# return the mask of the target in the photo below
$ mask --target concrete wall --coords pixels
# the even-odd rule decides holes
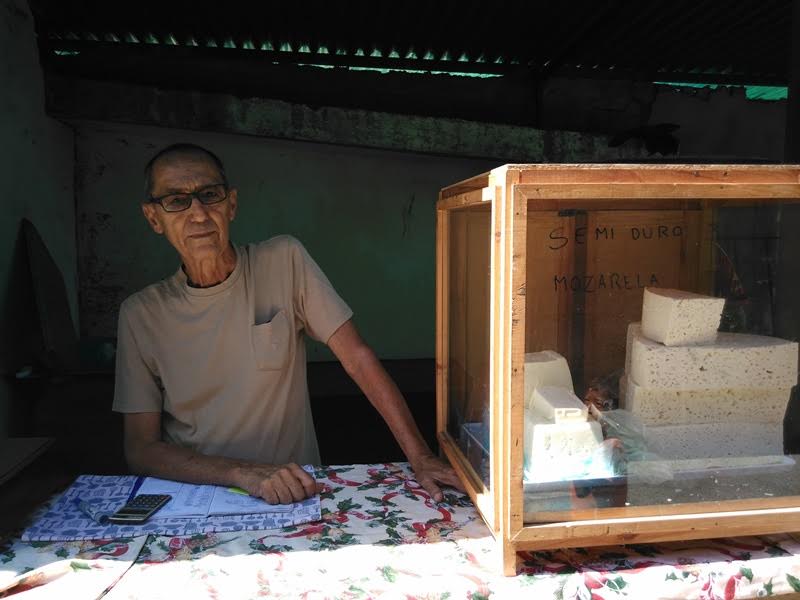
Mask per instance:
[[[669,146],[660,137],[666,135],[659,127],[668,124],[678,126],[667,133],[675,142],[674,154],[679,157],[722,160],[726,157],[740,159],[782,161],[786,118],[786,101],[748,101],[743,88],[679,87],[638,82],[607,80],[587,80],[553,77],[542,85],[539,127],[543,128],[612,134],[620,140],[637,140],[658,147]]]
[[[2,197],[0,204],[0,343],[0,366],[3,376],[0,385],[0,438],[8,432],[10,399],[15,390],[8,385],[8,376],[32,358],[24,352],[25,342],[21,337],[25,327],[33,317],[31,307],[23,298],[22,289],[26,275],[19,241],[20,223],[23,217],[30,219],[38,229],[64,275],[73,316],[77,316],[77,290],[73,179],[73,138],[71,129],[45,115],[42,77],[35,40],[33,20],[24,0],[0,0],[0,148],[0,181]]]
[[[746,99],[744,88],[677,88],[657,85],[657,92],[649,116],[648,124],[673,123],[681,126],[673,134],[679,141],[679,156],[692,157],[708,157],[720,160],[729,157],[742,160],[779,162],[783,161],[786,117],[786,101],[752,101]]]
[[[261,239],[287,232],[301,239],[355,311],[357,324],[382,358],[420,358],[434,355],[434,204],[440,187],[490,169],[505,161],[462,157],[446,157],[352,146],[353,143],[391,146],[379,135],[390,122],[432,152],[442,152],[441,136],[464,129],[465,122],[366,113],[369,124],[356,140],[346,127],[336,137],[349,145],[273,139],[271,129],[262,131],[266,116],[283,114],[268,101],[250,100],[250,110],[241,111],[243,100],[222,98],[226,115],[262,115],[258,120],[235,118],[236,127],[222,126],[224,133],[195,131],[228,122],[213,117],[216,96],[196,94],[194,110],[183,113],[187,129],[83,120],[71,120],[76,129],[76,182],[82,329],[84,335],[114,336],[119,303],[129,294],[174,271],[178,261],[166,242],[150,232],[140,214],[141,167],[157,149],[179,140],[208,145],[225,160],[232,181],[239,186],[242,205],[232,233],[238,244]],[[601,137],[575,133],[558,147],[540,143],[541,131],[504,125],[519,138],[529,160],[563,161],[608,160],[648,155],[643,148],[658,123],[677,123],[678,157],[696,158],[780,160],[783,144],[784,104],[747,102],[742,92],[681,89],[650,86],[651,96],[627,92],[647,105],[636,119],[644,125],[630,128],[631,136],[617,151],[607,147]],[[310,138],[331,141],[321,133],[341,130],[337,110],[317,111],[299,106],[291,114],[309,112],[319,134]],[[165,103],[152,101],[147,112],[155,123],[171,124],[168,114],[157,108]],[[312,360],[330,359],[327,350],[315,347],[309,352]],[[430,122],[435,121],[440,135],[426,138]],[[261,136],[240,135],[248,130]],[[165,94],[152,91],[162,101]]]

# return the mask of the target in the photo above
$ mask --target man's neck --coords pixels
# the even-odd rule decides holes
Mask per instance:
[[[220,284],[227,279],[236,267],[237,259],[236,253],[232,245],[229,245],[224,252],[217,256],[212,258],[198,260],[184,259],[182,268],[187,277],[187,284],[192,287],[201,288],[205,288]]]

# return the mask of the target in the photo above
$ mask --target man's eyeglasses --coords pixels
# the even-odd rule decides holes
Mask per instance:
[[[198,189],[190,193],[175,193],[157,197],[152,197],[148,200],[153,203],[159,203],[166,212],[179,212],[188,209],[191,205],[194,198],[204,205],[209,205],[221,202],[227,198],[228,194],[227,184],[212,184]]]

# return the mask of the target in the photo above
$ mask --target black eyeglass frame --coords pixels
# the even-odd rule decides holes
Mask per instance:
[[[191,192],[183,193],[171,193],[156,197],[148,197],[148,203],[156,203],[160,205],[164,211],[172,213],[181,212],[190,208],[193,200],[196,199],[202,204],[207,206],[219,203],[227,199],[229,195],[230,190],[227,183],[217,183],[204,186]],[[189,201],[185,207],[177,210],[170,210],[163,203],[164,199],[168,198],[174,196],[188,197]],[[221,199],[210,201],[204,200],[199,194],[210,188],[222,186],[224,193]]]

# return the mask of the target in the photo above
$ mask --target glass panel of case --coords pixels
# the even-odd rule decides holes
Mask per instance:
[[[724,508],[720,501],[757,501],[797,495],[800,490],[800,468],[794,455],[797,442],[783,424],[793,393],[797,394],[798,352],[797,291],[800,260],[779,237],[781,215],[798,206],[766,204],[709,210],[619,210],[529,211],[527,226],[527,273],[525,353],[524,521],[528,523],[590,518],[600,509],[623,508],[616,514],[656,514],[667,505],[666,512],[692,512],[685,505],[704,503],[703,512]]]
[[[491,206],[481,205],[448,212],[449,225],[448,272],[449,277],[448,340],[448,431],[485,485],[489,487],[490,464],[489,459],[489,346]]]

